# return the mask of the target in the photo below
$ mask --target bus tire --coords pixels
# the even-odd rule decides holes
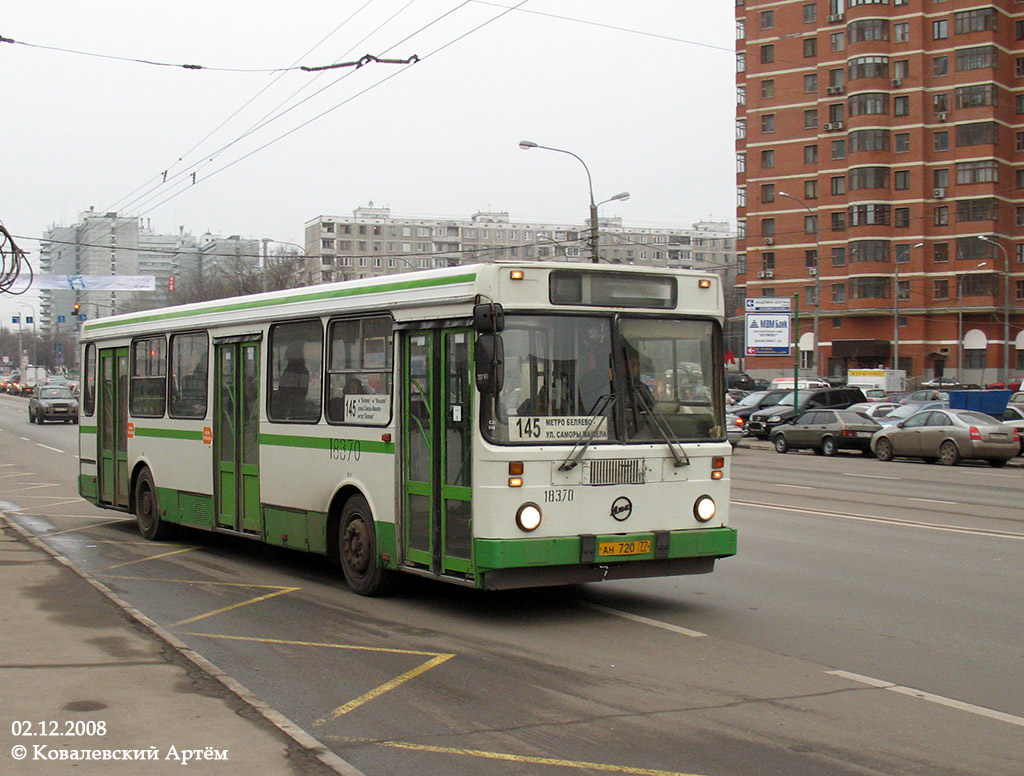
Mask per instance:
[[[140,534],[147,540],[156,541],[168,538],[171,532],[170,525],[161,520],[157,493],[152,476],[148,468],[144,468],[140,473],[136,482],[135,489],[134,509]]]
[[[338,531],[338,554],[345,578],[352,591],[362,596],[376,596],[388,593],[393,586],[395,574],[381,566],[376,540],[375,525],[369,505],[362,495],[354,495],[347,500],[341,514]]]

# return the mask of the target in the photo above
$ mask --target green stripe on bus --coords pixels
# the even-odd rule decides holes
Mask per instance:
[[[147,437],[177,439],[182,439],[196,441],[203,441],[203,432],[199,431],[179,429],[161,429],[140,427],[136,426],[134,430],[134,436],[139,437]]]
[[[379,453],[393,455],[395,451],[395,443],[381,441],[284,435],[272,434],[260,434],[260,441],[261,445],[332,450],[347,457],[360,453]]]
[[[569,537],[547,538],[540,537],[511,540],[475,539],[474,544],[474,559],[479,574],[494,569],[563,565],[579,565],[581,557],[581,539],[577,536]],[[720,528],[684,530],[671,532],[668,559],[692,557],[724,557],[735,555],[737,545],[735,528]],[[655,538],[653,534],[640,532],[636,534],[597,536],[597,541],[624,541]],[[627,563],[631,560],[653,560],[653,552],[647,555],[628,557],[606,558],[599,562]]]
[[[259,300],[246,299],[228,304],[213,305],[200,310],[182,310],[158,313],[119,320],[101,320],[85,323],[85,329],[91,331],[109,327],[172,320],[216,313],[253,310],[259,308],[270,307],[303,302],[328,300],[405,290],[473,282],[476,278],[475,271],[448,278],[434,278],[414,280],[403,280],[366,287],[332,289],[278,298]]]
[[[80,434],[96,434],[99,426],[93,425],[89,425],[79,424],[79,430]]]

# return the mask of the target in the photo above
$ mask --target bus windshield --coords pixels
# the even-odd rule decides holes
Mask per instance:
[[[594,316],[525,315],[507,314],[504,332],[505,377],[503,391],[492,401],[483,401],[482,426],[488,440],[503,444],[573,444],[583,437],[594,443],[664,442],[666,431],[675,441],[720,441],[723,427],[724,388],[715,381],[715,365],[721,361],[720,329],[713,321]]]

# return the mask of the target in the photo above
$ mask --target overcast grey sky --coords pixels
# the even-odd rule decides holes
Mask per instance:
[[[629,190],[630,201],[605,204],[600,211],[636,226],[687,226],[703,218],[735,222],[733,5],[705,0],[379,0],[202,0],[90,0],[5,3],[1,35],[19,43],[0,43],[0,82],[4,83],[3,165],[0,219],[36,265],[37,239],[50,224],[70,225],[89,207],[147,218],[155,231],[230,234],[302,243],[303,222],[322,214],[343,215],[371,201],[404,216],[466,217],[479,210],[507,210],[514,220],[583,222],[589,213],[585,171],[565,154],[517,148],[521,138],[572,151],[587,161],[598,201]],[[413,65],[378,64],[319,72],[237,72],[354,61],[366,54],[396,59],[419,58]],[[133,61],[203,65],[203,70],[140,64]],[[0,298],[6,326],[12,301]]]

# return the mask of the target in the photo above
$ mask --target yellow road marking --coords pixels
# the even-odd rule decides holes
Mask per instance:
[[[377,742],[383,746],[416,751],[467,756],[512,762],[604,771],[617,773],[634,774],[641,776],[699,776],[696,774],[589,762],[585,762],[542,757],[517,755],[506,753],[433,746],[391,741]]]
[[[229,640],[248,641],[260,643],[314,647],[393,654],[436,657],[453,657],[456,655],[450,654],[392,648],[337,644],[335,643],[315,642],[257,637],[240,636],[194,632],[183,634],[188,635]]]
[[[246,583],[228,582],[212,580],[199,580],[175,578],[159,578],[147,576],[111,575],[104,575],[113,579],[131,580],[188,584],[193,585],[202,585],[250,588],[276,590],[284,589],[285,586],[275,585],[266,585],[251,583]],[[143,544],[153,544],[150,542],[143,542]],[[301,588],[289,588],[297,590]]]
[[[81,532],[87,528],[124,522],[124,517],[119,519],[109,520],[102,522],[92,523],[88,526],[84,527],[81,526],[42,534],[38,534],[40,538],[45,538],[68,533]],[[152,544],[149,542],[141,542],[138,544]],[[104,543],[120,543],[118,542],[101,542]]]
[[[158,559],[199,549],[198,547],[186,547],[186,548],[146,557],[114,565],[98,570],[98,572],[107,571],[113,569],[145,562]]]
[[[405,673],[351,701],[333,710],[327,718],[319,719],[312,723],[314,727],[321,726],[359,707],[410,680],[440,665],[453,657],[453,654],[440,654],[419,666]]]
[[[428,661],[413,669],[402,674],[355,699],[333,710],[328,717],[316,720],[312,726],[321,726],[329,721],[337,718],[394,689],[404,683],[440,665],[456,655],[449,653],[437,653],[411,650],[318,642],[312,642],[256,637],[250,637],[192,632],[185,635],[260,643],[314,647],[394,654],[422,656],[431,657]]]
[[[174,625],[179,626],[195,622],[217,614],[233,610],[278,596],[284,594],[299,590],[301,588],[295,587],[286,587],[271,593],[260,596],[215,610],[201,615],[196,616],[176,622]]]

